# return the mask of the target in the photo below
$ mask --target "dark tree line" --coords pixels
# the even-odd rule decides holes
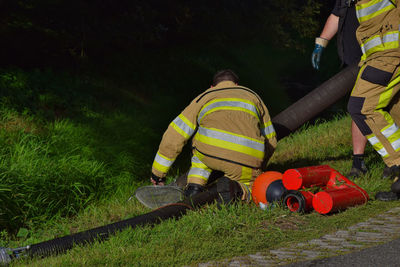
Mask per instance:
[[[320,29],[320,25],[332,5],[332,1],[314,0],[282,0],[278,1],[256,0],[211,0],[195,1],[173,0],[164,1],[156,0],[39,0],[0,0],[1,67],[10,65],[25,66],[36,66],[41,65],[60,66],[72,64],[77,61],[87,60],[91,61],[117,53],[152,48],[159,48],[179,44],[228,42],[237,42],[256,39],[271,42],[279,46],[301,48],[299,40],[313,37]]]

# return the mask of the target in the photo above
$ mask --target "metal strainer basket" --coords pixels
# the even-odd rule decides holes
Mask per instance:
[[[158,208],[165,205],[178,202],[183,200],[183,190],[176,186],[168,185],[163,186],[157,185],[150,185],[148,186],[144,186],[137,189],[134,194],[137,199],[144,205],[149,208],[153,209]]]

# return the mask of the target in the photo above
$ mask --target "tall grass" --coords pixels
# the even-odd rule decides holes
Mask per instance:
[[[149,170],[154,148],[149,145],[157,136],[144,122],[147,118],[147,113],[140,113],[140,105],[131,94],[125,95],[119,100],[120,106],[113,106],[114,98],[104,87],[63,74],[50,72],[11,70],[0,72],[0,225],[0,229],[13,233],[22,227],[32,227],[56,217],[75,215],[94,201],[107,197],[121,187],[132,186],[141,183]],[[136,105],[127,109],[128,103]]]

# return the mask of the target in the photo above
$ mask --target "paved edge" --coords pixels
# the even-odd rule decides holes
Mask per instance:
[[[294,262],[314,260],[320,258],[329,257],[356,251],[393,240],[400,237],[400,207],[396,207],[388,211],[377,216],[349,227],[345,230],[340,230],[332,234],[325,235],[318,239],[314,239],[291,246],[243,256],[217,261],[197,264],[199,267],[222,266],[273,266],[290,264]]]

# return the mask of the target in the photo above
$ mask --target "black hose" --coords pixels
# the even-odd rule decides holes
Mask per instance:
[[[347,67],[327,81],[277,115],[272,120],[277,136],[278,140],[288,135],[293,132],[305,123],[315,117],[320,113],[335,103],[348,93],[353,88],[359,68],[357,65],[353,65]]]
[[[137,226],[149,225],[153,225],[170,218],[179,218],[185,214],[186,214],[187,210],[196,209],[206,204],[210,204],[216,200],[218,196],[216,186],[213,186],[207,191],[198,194],[190,198],[177,203],[164,206],[151,212],[128,219],[107,225],[70,235],[28,246],[28,248],[25,252],[30,256],[35,257],[42,257],[60,253],[70,249],[75,245],[79,245],[107,239],[110,235],[123,230],[129,227],[133,228]]]

